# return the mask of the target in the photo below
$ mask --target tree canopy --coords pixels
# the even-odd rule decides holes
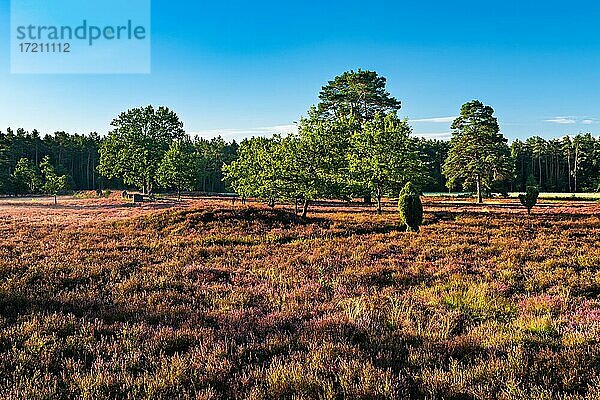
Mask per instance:
[[[358,71],[348,71],[336,77],[323,87],[319,96],[320,102],[318,106],[319,115],[324,118],[331,119],[352,115],[362,123],[373,120],[377,114],[386,114],[398,111],[401,107],[401,103],[386,90],[386,78],[378,75],[377,72],[359,69]]]
[[[225,178],[231,185],[237,194],[243,197],[256,197],[268,200],[271,205],[278,199],[287,197],[286,186],[283,175],[287,161],[281,148],[283,139],[277,135],[270,138],[256,137],[242,141],[240,145],[237,159],[229,164],[223,166]]]
[[[185,136],[183,125],[176,113],[165,107],[155,108],[151,106],[140,108],[135,108],[121,114],[110,123],[114,128],[100,147],[100,172],[109,178],[117,177],[123,179],[125,184],[136,186],[145,193],[150,193],[157,184],[157,175],[160,164],[165,154],[169,149],[173,141],[182,140]]]
[[[466,188],[476,187],[478,202],[482,203],[482,190],[491,188],[494,182],[505,180],[509,178],[512,171],[510,153],[506,138],[500,133],[497,119],[493,116],[494,110],[479,101],[475,100],[463,105],[459,116],[452,124],[452,136],[448,156],[444,165],[444,173],[448,180],[447,185],[450,189],[459,184]]]
[[[309,202],[319,198],[342,199],[349,200],[354,196],[366,193],[376,193],[381,212],[381,199],[384,194],[397,194],[408,180],[423,181],[422,163],[418,154],[411,146],[410,134],[411,130],[407,122],[399,119],[395,113],[387,115],[377,114],[373,121],[360,125],[352,114],[331,119],[320,118],[316,109],[311,107],[308,117],[301,120],[298,134],[282,137],[277,135],[271,138],[255,138],[242,142],[237,160],[224,167],[226,178],[240,195],[264,198],[272,205],[278,199],[304,201],[302,215],[306,215]]]
[[[367,122],[363,129],[356,130],[351,138],[351,149],[348,154],[350,177],[356,184],[375,194],[377,201],[377,209],[380,214],[382,210],[381,200],[384,194],[390,194],[397,196],[403,186],[410,181],[423,183],[424,179],[423,165],[415,148],[410,140],[411,129],[406,120],[400,120],[395,113],[385,115],[377,114],[373,121]]]
[[[45,193],[54,196],[54,203],[57,204],[57,196],[60,192],[68,189],[68,179],[67,175],[60,175],[56,172],[55,167],[51,164],[49,156],[45,156],[41,162],[40,167],[43,177],[43,186],[42,188]]]
[[[30,193],[32,194],[37,192],[41,189],[42,183],[39,169],[34,163],[26,158],[21,158],[16,165],[13,174],[13,180],[15,187],[15,191],[19,194],[26,194]]]
[[[179,200],[180,199],[182,190],[191,190],[198,185],[198,182],[203,178],[202,174],[201,159],[189,140],[181,140],[172,142],[170,148],[165,154],[159,166],[157,173],[157,179],[159,184],[166,188],[176,188]]]
[[[57,132],[43,136],[36,130],[10,129],[0,133],[0,195],[27,195],[45,191],[38,166],[47,155],[51,161],[55,175],[66,179],[66,185],[75,190],[93,190],[105,188],[125,189],[133,186],[147,193],[157,188],[201,191],[207,193],[237,192],[241,196],[263,198],[273,205],[276,200],[304,202],[304,214],[311,200],[328,199],[377,198],[380,211],[382,196],[397,196],[399,188],[410,179],[420,190],[437,192],[449,189],[477,190],[479,202],[485,192],[525,191],[527,178],[533,176],[540,191],[569,192],[600,191],[600,139],[587,132],[550,141],[539,136],[513,141],[509,147],[500,130],[492,108],[475,100],[462,106],[460,115],[452,124],[452,140],[446,141],[411,137],[411,127],[396,116],[401,103],[386,90],[386,79],[375,72],[360,70],[342,73],[323,87],[317,104],[299,121],[297,134],[245,140],[241,146],[218,137],[211,139],[191,138],[186,134],[176,113],[165,107],[142,107],[123,112],[112,121],[112,129],[106,137],[93,132],[87,135]]]

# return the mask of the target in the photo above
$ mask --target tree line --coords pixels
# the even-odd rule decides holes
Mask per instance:
[[[59,176],[65,176],[64,184],[58,192],[112,189],[123,189],[131,187],[122,176],[105,174],[101,168],[101,151],[108,139],[94,132],[86,135],[58,132],[41,136],[38,130],[28,131],[8,128],[5,132],[0,131],[0,195],[54,194],[45,190],[42,161],[47,157],[47,163],[53,167]],[[209,140],[199,138],[193,139],[193,145],[203,160],[197,183],[192,189],[210,193],[219,193],[227,190],[226,184],[223,180],[222,165],[230,162],[236,157],[238,145],[235,141],[226,143],[220,136]]]
[[[546,140],[538,136],[531,137],[524,141],[516,140],[511,144],[511,154],[514,165],[513,178],[510,183],[511,191],[523,191],[530,176],[534,177],[542,191],[551,192],[600,192],[600,138],[594,138],[589,132],[572,137],[566,136],[561,139]]]
[[[539,190],[600,191],[600,140],[589,134],[581,134],[572,139],[565,138],[562,156],[556,153],[551,158],[546,153],[554,141],[546,142],[537,137],[524,142],[516,141],[509,146],[508,141],[501,133],[493,108],[476,100],[464,104],[452,125],[452,139],[448,142],[414,138],[407,120],[402,120],[396,115],[402,104],[385,90],[386,80],[373,71],[345,72],[324,86],[319,96],[320,103],[310,109],[307,117],[301,120],[298,134],[284,137],[254,138],[241,143],[238,159],[224,167],[226,177],[239,195],[267,199],[271,205],[278,199],[303,203],[303,216],[310,201],[318,198],[349,199],[360,197],[376,199],[377,209],[381,213],[381,200],[383,196],[398,197],[402,188],[409,182],[421,191],[462,190],[475,191],[479,202],[492,193],[507,195],[509,191]]]
[[[197,191],[211,193],[234,192],[243,197],[259,197],[272,204],[280,200],[300,204],[304,215],[312,200],[323,198],[350,200],[357,197],[375,201],[380,212],[382,197],[397,197],[401,189],[409,182],[420,191],[439,192],[447,190],[475,191],[479,200],[493,192],[524,191],[534,182],[539,190],[562,192],[600,191],[600,139],[588,134],[549,140],[536,136],[523,141],[515,140],[510,145],[501,133],[492,108],[476,100],[462,106],[459,117],[452,123],[452,140],[444,141],[414,137],[408,121],[397,116],[402,103],[386,91],[386,79],[375,72],[359,70],[346,72],[326,84],[319,93],[319,101],[298,124],[298,133],[285,136],[256,137],[237,142],[226,142],[220,137],[209,140],[191,137],[184,131],[182,122],[175,112],[166,107],[140,107],[123,112],[112,121],[110,133],[105,138],[95,133],[84,135],[59,132],[41,137],[38,131],[9,130],[0,133],[0,194],[19,195],[35,193],[55,194],[59,191],[134,188],[149,194],[158,190]]]
[[[99,157],[99,145],[101,138],[96,132],[88,135],[71,134],[60,132],[42,137],[38,130],[28,132],[23,129],[13,130],[9,128],[4,132],[0,131],[0,194],[11,194],[16,195],[40,192],[41,186],[24,183],[14,171],[19,167],[31,166],[37,177],[41,178],[40,165],[45,156],[59,174],[67,177],[66,186],[75,190],[99,188],[100,178],[97,169]]]

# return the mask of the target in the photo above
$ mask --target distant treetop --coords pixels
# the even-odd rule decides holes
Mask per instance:
[[[323,87],[319,96],[320,102],[318,106],[318,112],[322,118],[330,119],[341,116],[352,115],[363,123],[374,119],[376,114],[386,114],[398,111],[401,107],[401,102],[394,98],[386,90],[386,78],[373,71],[367,71],[359,69],[358,71],[348,71],[330,81]]]

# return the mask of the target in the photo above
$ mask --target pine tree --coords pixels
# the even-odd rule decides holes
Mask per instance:
[[[499,131],[497,119],[493,116],[494,110],[477,100],[462,105],[460,116],[452,123],[453,130],[449,153],[444,166],[444,173],[448,180],[447,185],[450,189],[460,183],[464,187],[476,187],[478,204],[483,202],[482,193],[484,189],[490,189],[493,182],[505,180],[511,175],[512,165],[510,155],[510,150],[504,137]]]
[[[319,115],[325,119],[334,119],[351,116],[355,118],[362,124],[373,120],[378,113],[385,114],[396,112],[401,108],[401,102],[394,98],[386,90],[386,78],[378,75],[377,72],[361,70],[356,71],[348,71],[330,81],[322,90],[319,96],[320,102],[318,109]]]

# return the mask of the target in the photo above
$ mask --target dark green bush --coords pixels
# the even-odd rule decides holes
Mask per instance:
[[[398,209],[402,222],[405,223],[409,231],[418,231],[423,221],[423,208],[419,192],[414,187],[410,181],[403,189],[400,194],[398,202]]]
[[[527,208],[528,214],[531,215],[531,210],[537,203],[538,198],[540,193],[538,187],[534,185],[528,185],[526,189],[526,194],[519,194],[519,199],[522,205]]]

